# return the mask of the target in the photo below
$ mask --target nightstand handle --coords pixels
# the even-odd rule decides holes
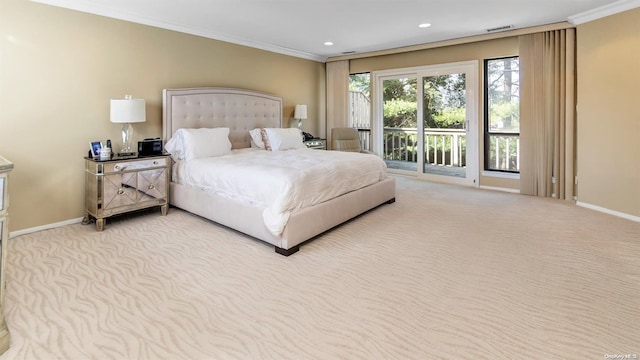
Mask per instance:
[[[119,190],[118,188],[117,194],[119,195],[123,195],[125,192],[121,187]]]
[[[152,184],[148,186],[148,189],[151,190],[155,189],[155,186]]]
[[[158,161],[153,161],[153,165],[158,165]]]

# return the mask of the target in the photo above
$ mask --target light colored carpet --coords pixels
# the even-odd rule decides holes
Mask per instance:
[[[6,306],[5,315],[11,334],[11,348],[0,359],[603,359],[608,354],[640,354],[640,224],[557,201],[398,178],[397,203],[383,206],[318,237],[288,259],[275,253],[273,247],[174,208],[163,218],[158,211],[107,222],[106,230],[98,234],[93,226],[74,225],[13,238],[8,245]]]

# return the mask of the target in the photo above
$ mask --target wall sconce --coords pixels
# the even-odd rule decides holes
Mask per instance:
[[[146,122],[145,99],[132,99],[131,95],[126,95],[124,99],[111,99],[110,104],[110,121],[113,123],[123,123],[122,132],[122,140],[123,144],[122,151],[117,155],[122,156],[130,156],[135,154],[131,149],[131,141],[133,133],[133,128],[131,123]]]

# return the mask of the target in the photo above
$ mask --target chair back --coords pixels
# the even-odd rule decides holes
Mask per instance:
[[[342,151],[359,152],[361,151],[361,146],[359,136],[357,129],[353,128],[332,128],[331,133],[331,140],[332,146],[330,147],[334,150]]]

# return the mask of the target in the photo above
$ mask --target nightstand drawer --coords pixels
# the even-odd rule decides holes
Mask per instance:
[[[148,168],[161,167],[167,167],[167,158],[153,158],[155,159],[140,160],[117,162],[109,163],[105,164],[104,172],[106,173],[126,171],[136,171],[143,170]]]

